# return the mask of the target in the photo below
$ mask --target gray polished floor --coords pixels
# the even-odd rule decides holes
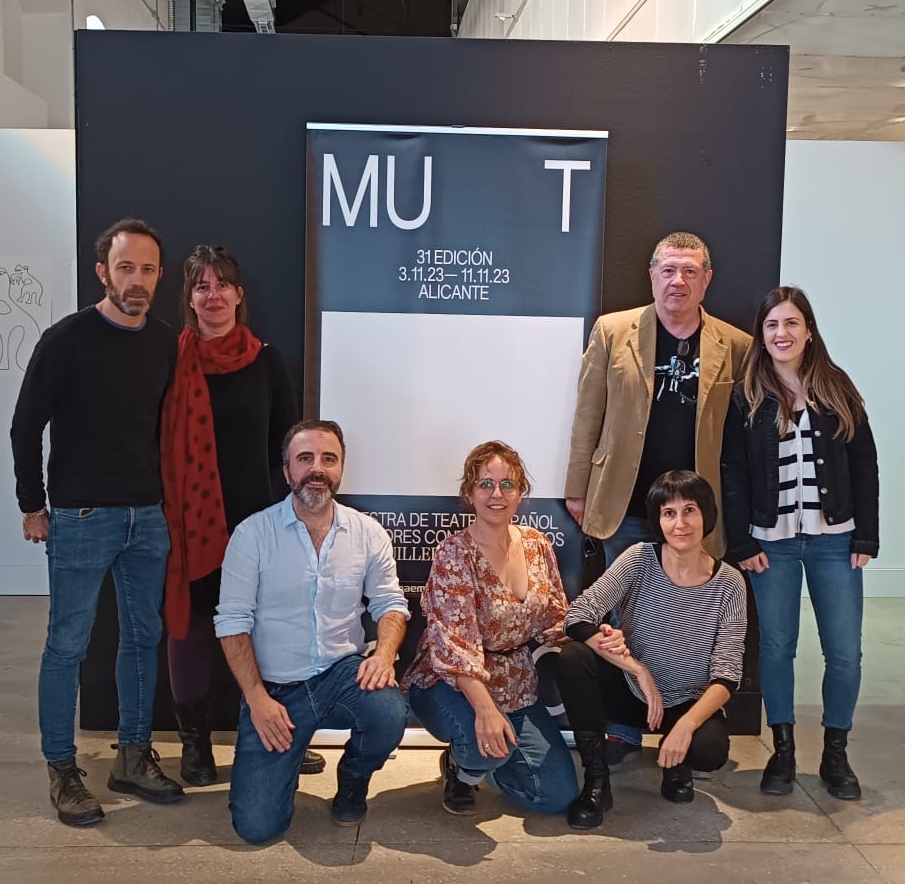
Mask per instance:
[[[766,736],[733,738],[730,763],[710,780],[701,782],[692,805],[676,806],[661,800],[652,744],[645,747],[645,758],[612,777],[616,803],[600,830],[582,835],[570,831],[563,818],[522,817],[488,786],[481,789],[477,817],[450,817],[440,806],[436,749],[402,749],[373,779],[368,816],[358,829],[332,826],[328,815],[338,749],[327,748],[328,770],[300,780],[295,819],[286,839],[261,849],[243,845],[231,829],[227,808],[231,734],[222,734],[217,752],[222,784],[206,789],[192,789],[181,804],[161,808],[109,792],[105,784],[113,754],[110,733],[80,733],[80,763],[108,815],[100,825],[82,831],[58,824],[48,801],[46,767],[39,754],[35,691],[46,616],[46,598],[0,597],[0,881],[16,884],[71,882],[258,882],[379,880],[389,882],[644,882],[828,882],[842,884],[905,884],[905,688],[901,672],[905,661],[905,599],[869,599],[866,603],[864,683],[849,755],[865,791],[861,803],[835,801],[824,791],[817,775],[821,737],[819,718],[820,658],[807,601],[798,666],[799,724],[797,730],[799,777],[792,795],[780,798],[761,796],[756,785],[769,752]],[[178,746],[173,733],[161,733],[155,743],[169,774],[178,775]]]

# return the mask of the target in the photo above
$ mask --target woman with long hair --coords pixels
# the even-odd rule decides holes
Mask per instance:
[[[165,587],[169,674],[182,748],[181,777],[192,786],[213,784],[217,775],[211,744],[209,691],[212,659],[219,648],[212,621],[219,598],[221,565],[230,533],[242,520],[277,501],[287,491],[281,472],[281,445],[284,433],[298,419],[298,405],[290,374],[278,349],[259,340],[247,325],[247,305],[238,260],[222,246],[199,245],[185,261],[182,304],[185,327],[180,336],[174,380],[164,402],[161,429],[161,463],[164,487],[164,511],[172,540]],[[301,773],[317,773],[325,767],[323,758],[310,752],[302,766]]]
[[[763,793],[781,795],[791,792],[796,771],[794,733],[794,663],[799,631],[802,573],[806,576],[824,658],[823,703],[824,747],[819,772],[830,794],[845,801],[861,798],[861,787],[847,759],[847,740],[860,687],[863,591],[862,568],[879,552],[877,452],[861,395],[848,375],[831,360],[806,295],[798,288],[783,285],[770,292],[758,308],[751,345],[727,419],[722,452],[723,506],[728,538],[727,556],[749,572],[759,618],[761,688],[775,749],[764,771],[760,786]]]

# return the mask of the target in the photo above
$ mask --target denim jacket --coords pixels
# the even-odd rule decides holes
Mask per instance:
[[[750,535],[750,525],[771,529],[778,521],[779,477],[778,453],[779,433],[776,421],[779,404],[775,398],[766,398],[752,419],[741,388],[735,388],[725,424],[721,460],[723,508],[727,537],[727,558],[733,561],[748,559],[762,551],[759,542]],[[835,412],[809,407],[815,469],[824,519],[831,525],[855,519],[850,551],[875,557],[879,549],[879,484],[876,445],[866,416],[857,424],[851,442],[836,434],[839,420]]]

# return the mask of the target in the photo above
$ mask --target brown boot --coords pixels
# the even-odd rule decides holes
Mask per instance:
[[[109,789],[117,792],[133,794],[152,802],[165,804],[177,801],[184,797],[184,790],[179,783],[165,775],[159,766],[159,756],[149,743],[119,745],[117,757],[107,783]]]
[[[75,757],[64,761],[48,763],[48,771],[50,779],[50,799],[58,814],[58,819],[64,824],[74,826],[86,826],[99,822],[105,815],[98,800],[90,793],[84,785],[81,778],[87,774],[77,766]]]

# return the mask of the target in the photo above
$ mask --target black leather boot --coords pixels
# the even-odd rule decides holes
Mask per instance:
[[[300,775],[308,775],[319,774],[325,769],[326,763],[326,759],[320,754],[308,748],[300,765],[299,772]]]
[[[604,812],[612,809],[613,803],[605,752],[605,735],[597,732],[576,731],[574,735],[576,746],[580,754],[585,772],[584,786],[580,794],[570,806],[567,813],[567,819],[570,827],[581,830],[589,830],[601,825]]]
[[[794,740],[793,725],[785,723],[772,725],[774,752],[770,758],[764,770],[760,785],[760,791],[766,794],[777,795],[785,795],[791,793],[796,773],[795,748]]]
[[[691,803],[694,799],[694,785],[691,770],[686,764],[680,764],[673,767],[663,769],[661,792],[662,797],[673,803]]]
[[[210,710],[209,701],[202,700],[191,704],[174,704],[174,711],[179,729],[179,734],[182,744],[182,752],[180,774],[183,780],[193,786],[208,786],[217,780],[217,771],[212,749],[210,733]]]
[[[825,728],[824,735],[824,747],[819,772],[821,779],[826,782],[829,794],[842,800],[857,800],[861,798],[861,788],[858,780],[848,763],[846,748],[848,731],[835,728]]]

